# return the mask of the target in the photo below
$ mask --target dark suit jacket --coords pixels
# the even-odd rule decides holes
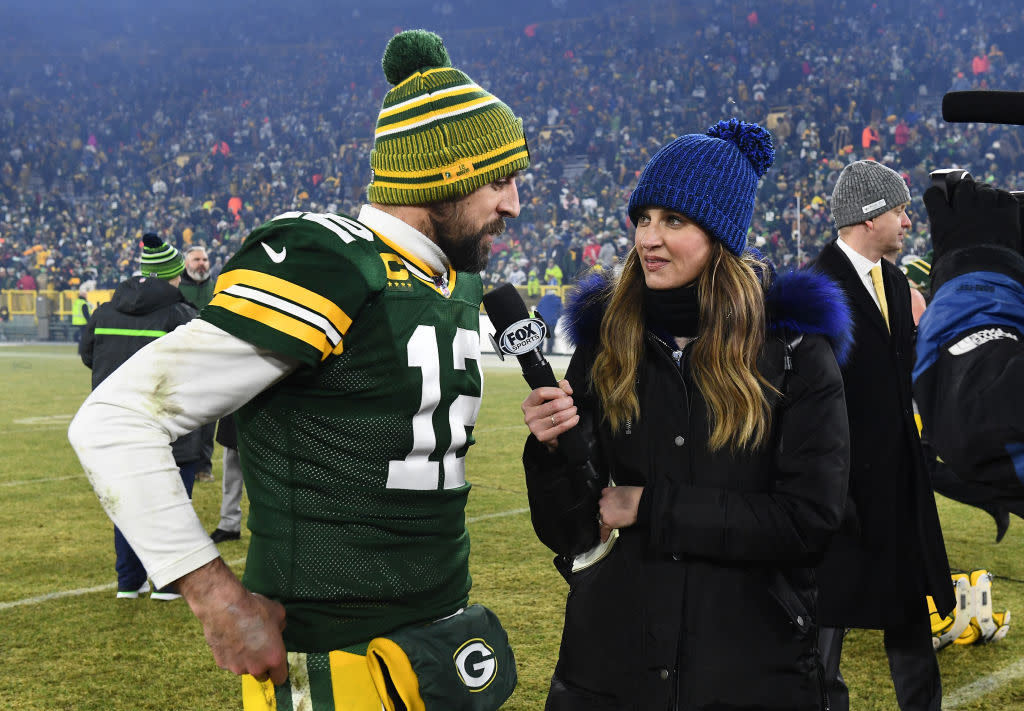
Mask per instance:
[[[849,259],[834,241],[825,246],[813,266],[835,280],[847,295],[854,323],[854,347],[843,371],[851,439],[851,462],[849,494],[844,521],[817,570],[819,589],[819,624],[826,626],[882,629],[908,622],[913,616],[926,616],[925,595],[932,595],[939,611],[950,612],[955,604],[941,528],[913,414],[911,375],[914,359],[914,327],[907,279],[896,266],[881,260],[891,332]]]

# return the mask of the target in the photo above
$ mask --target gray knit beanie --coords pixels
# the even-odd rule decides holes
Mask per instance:
[[[837,229],[872,219],[898,206],[911,202],[909,189],[904,179],[895,171],[873,160],[862,160],[851,163],[844,168],[835,185],[831,199],[831,207],[832,217]]]

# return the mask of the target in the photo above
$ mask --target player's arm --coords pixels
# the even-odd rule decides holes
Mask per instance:
[[[217,549],[204,531],[181,481],[169,442],[233,411],[291,371],[294,363],[255,347],[200,319],[182,326],[140,350],[94,390],[77,413],[69,429],[69,439],[107,513],[124,534],[157,585],[164,586],[217,557]]]
[[[232,412],[293,370],[296,362],[255,347],[198,318],[146,346],[110,376],[90,396],[73,419],[68,436],[107,513],[129,541],[158,587],[175,582],[202,624],[216,662],[225,669],[282,682],[286,676],[283,645],[284,609],[277,603],[247,591],[223,561],[195,513],[181,480],[169,445],[172,440]]]

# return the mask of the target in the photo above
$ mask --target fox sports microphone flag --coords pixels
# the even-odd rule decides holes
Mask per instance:
[[[517,289],[512,284],[506,284],[483,295],[483,302],[488,316],[496,331],[491,339],[499,356],[512,355],[517,357],[527,382],[532,389],[543,387],[559,387],[549,362],[542,355],[541,348],[548,331],[542,319],[530,317],[525,304]],[[582,435],[576,427],[558,436],[559,446],[572,464],[582,464],[588,460],[588,449]]]

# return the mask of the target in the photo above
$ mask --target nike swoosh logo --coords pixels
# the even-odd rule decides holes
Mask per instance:
[[[267,243],[263,242],[261,244],[270,259],[275,263],[279,264],[285,260],[286,256],[286,247],[282,247],[279,252],[271,248]]]

